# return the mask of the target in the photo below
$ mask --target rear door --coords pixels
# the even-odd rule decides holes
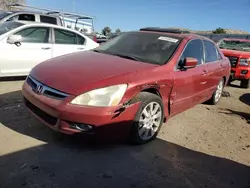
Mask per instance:
[[[29,74],[30,70],[35,66],[41,62],[51,58],[52,56],[52,45],[50,42],[50,28],[46,27],[28,27],[17,32],[13,35],[22,35],[22,41],[19,46],[14,44],[10,44],[6,42],[2,45],[1,52],[0,61],[3,65],[1,68],[1,75],[25,75]]]
[[[62,29],[54,28],[54,34],[53,53],[53,57],[55,57],[70,53],[81,51],[88,50],[86,47],[86,39],[78,34],[77,33]]]
[[[194,39],[190,41],[189,41],[186,46],[181,56],[175,71],[174,72],[174,86],[172,92],[172,104],[171,111],[172,111],[171,115],[174,115],[184,111],[185,110],[195,105],[197,102],[201,97],[201,93],[204,89],[204,82],[206,82],[206,76],[201,74],[206,71],[206,66],[204,63],[204,54],[202,41],[199,39]],[[180,70],[179,65],[183,63],[184,59],[188,57],[192,57],[197,59],[198,63],[197,67],[190,69],[184,70]]]
[[[215,44],[209,41],[205,40],[204,39],[205,55],[205,63],[207,64],[208,70],[208,95],[210,95],[210,97],[215,90],[220,80],[223,76],[224,68],[221,55],[219,54],[218,49],[215,45]]]

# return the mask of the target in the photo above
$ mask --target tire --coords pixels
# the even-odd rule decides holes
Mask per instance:
[[[162,100],[158,95],[146,92],[141,92],[138,97],[138,98],[141,102],[141,104],[136,114],[131,132],[131,138],[130,138],[133,144],[144,144],[156,138],[157,135],[163,123],[164,117],[164,109]],[[151,108],[152,106],[153,110]],[[148,117],[145,116],[147,115]]]
[[[249,88],[250,83],[250,79],[243,79],[245,80],[241,80],[240,86],[241,88],[245,88],[245,89]]]
[[[218,103],[222,95],[223,90],[224,86],[224,80],[225,79],[221,78],[217,86],[216,90],[213,94],[209,101],[208,102],[207,100],[208,104],[215,105]]]

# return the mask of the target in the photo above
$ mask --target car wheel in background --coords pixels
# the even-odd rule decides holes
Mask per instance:
[[[216,105],[219,101],[222,95],[223,90],[224,86],[224,80],[222,77],[218,84],[216,90],[213,94],[211,98],[208,102],[209,104]]]
[[[247,88],[245,89],[249,88],[250,83],[250,79],[243,79],[245,80],[241,80],[240,87],[243,88]]]
[[[164,117],[164,111],[163,104],[162,100],[158,95],[146,92],[141,92],[138,97],[138,99],[142,102],[140,107],[139,108],[134,121],[131,134],[131,139],[134,144],[144,144],[156,138],[157,135],[163,123]]]

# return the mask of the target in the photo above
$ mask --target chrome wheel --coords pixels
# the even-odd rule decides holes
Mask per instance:
[[[219,101],[219,100],[221,97],[223,89],[223,80],[221,80],[217,87],[215,94],[215,100],[216,102]]]
[[[162,113],[162,109],[160,105],[156,102],[151,102],[142,110],[139,121],[138,131],[139,135],[142,140],[148,140],[153,137],[158,130],[161,124],[163,114]]]

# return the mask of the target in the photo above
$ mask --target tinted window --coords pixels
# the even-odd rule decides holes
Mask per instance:
[[[166,63],[171,57],[175,50],[178,46],[182,38],[178,37],[164,34],[149,33],[139,32],[124,32],[118,36],[104,43],[95,49],[101,53],[105,53],[119,56],[123,58],[131,59],[135,59],[143,62],[162,65]]]
[[[48,43],[49,37],[49,28],[37,27],[31,27],[33,28],[28,28],[20,31],[15,34],[17,35],[21,35],[22,37],[22,42],[33,43]]]
[[[214,44],[210,42],[205,40],[204,42],[205,48],[205,62],[207,63],[209,62],[213,62],[218,60],[217,51],[217,50]]]
[[[193,40],[188,43],[181,57],[181,61],[180,64],[182,64],[183,63],[185,58],[189,57],[196,58],[198,60],[198,64],[202,64],[203,60],[203,45],[201,40],[199,39],[195,39],[197,40]]]
[[[20,14],[18,20],[31,21],[35,21],[35,15],[31,14]]]
[[[17,28],[23,25],[24,25],[24,24],[17,22],[5,22],[1,24],[0,27],[0,35],[7,33],[7,32]]]
[[[55,33],[55,43],[58,44],[69,44],[76,45],[77,43],[77,37],[76,33],[64,30],[58,29],[54,29]]]
[[[40,18],[40,22],[46,23],[57,24],[57,19],[53,17],[47,16],[42,16],[41,14]]]
[[[85,43],[85,38],[84,38],[79,35],[77,35],[77,44],[82,45]]]

